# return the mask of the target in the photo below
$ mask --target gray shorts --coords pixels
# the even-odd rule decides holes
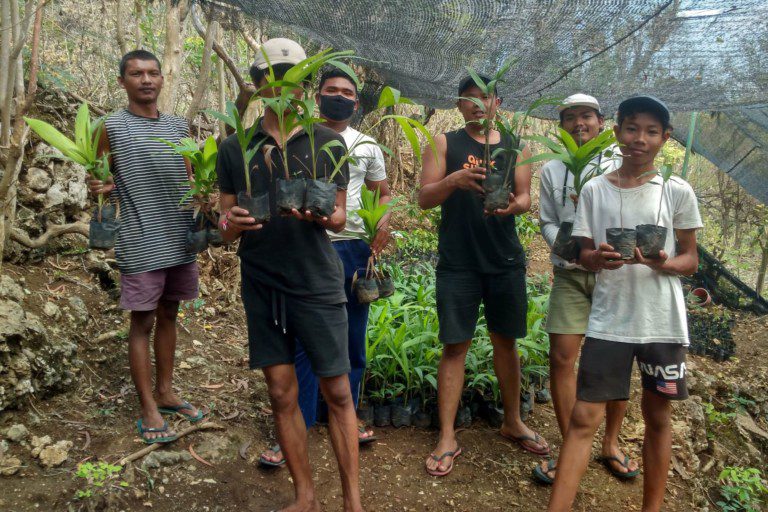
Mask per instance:
[[[581,353],[577,381],[577,399],[589,402],[603,402],[617,400],[628,400],[630,395],[630,385],[633,363],[636,358],[640,370],[643,389],[671,400],[682,400],[688,398],[686,379],[686,360],[687,346],[674,343],[649,343],[645,344],[609,341],[587,337]]]
[[[155,311],[160,301],[172,301],[191,300],[198,297],[198,266],[196,262],[135,274],[121,275],[121,290],[120,307],[125,310],[136,311]]]
[[[301,344],[317,377],[333,377],[349,373],[350,367],[348,340],[348,324],[345,303],[331,304],[313,302],[307,298],[276,291],[242,272],[242,298],[247,320],[250,369],[261,368],[282,364],[294,364],[297,339]]]

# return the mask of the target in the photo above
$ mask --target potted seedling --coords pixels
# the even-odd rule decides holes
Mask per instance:
[[[623,194],[621,186],[621,176],[618,172],[619,188],[619,198],[620,206],[619,211],[620,223],[620,227],[616,228],[606,228],[605,234],[606,236],[606,243],[612,247],[614,251],[620,254],[620,260],[630,260],[634,258],[637,238],[635,229],[625,228],[623,222]]]
[[[243,124],[241,116],[233,102],[226,102],[226,114],[210,110],[206,112],[220,121],[233,128],[241,151],[245,183],[245,190],[238,192],[237,197],[238,206],[246,210],[256,223],[263,223],[270,220],[270,204],[269,193],[265,192],[255,197],[252,197],[250,161],[263,145],[265,139],[254,142],[257,127],[256,123],[246,130]]]
[[[664,226],[660,225],[660,218],[664,195],[667,183],[673,174],[673,167],[670,165],[662,165],[659,173],[663,179],[655,224],[642,224],[636,226],[636,246],[640,249],[641,253],[644,258],[652,258],[659,259],[660,253],[665,247],[668,229]],[[653,170],[653,174],[657,173]]]
[[[317,180],[317,153],[314,146],[314,132],[312,125],[323,122],[323,118],[315,117],[315,103],[305,85],[310,82],[321,68],[326,65],[338,67],[357,80],[353,70],[338,59],[353,56],[353,51],[343,51],[335,52],[328,49],[311,56],[288,69],[279,81],[276,77],[268,56],[264,52],[264,57],[268,64],[267,83],[255,93],[265,107],[271,109],[276,115],[282,144],[265,146],[265,159],[272,171],[273,151],[278,150],[285,179],[277,180],[277,206],[281,213],[289,213],[293,210],[308,210],[316,216],[331,216],[334,210],[337,187],[331,181],[334,176],[328,176],[327,181]],[[310,139],[313,169],[293,169],[287,145],[288,138],[299,129],[304,129]],[[314,178],[308,182],[302,176],[306,170]],[[267,90],[271,91],[271,96],[261,94]],[[302,162],[294,156],[297,162]]]
[[[605,130],[596,137],[583,144],[579,144],[566,130],[559,128],[555,140],[542,136],[532,136],[528,138],[539,142],[552,152],[536,156],[543,156],[549,159],[556,159],[562,161],[566,168],[566,172],[573,174],[573,185],[570,189],[564,186],[562,190],[563,200],[567,194],[575,204],[583,188],[590,179],[603,173],[599,163],[593,161],[602,155],[609,158],[614,155],[610,149],[616,142],[615,136],[612,130]],[[553,253],[568,261],[577,259],[579,255],[579,243],[571,236],[573,221],[562,221],[552,249]]]
[[[33,131],[51,146],[57,149],[68,159],[82,165],[92,178],[105,182],[112,176],[109,167],[109,154],[98,155],[98,147],[104,128],[103,118],[92,123],[87,103],[82,103],[78,110],[75,122],[75,141],[70,139],[53,126],[43,121],[25,117],[24,119]],[[116,207],[106,204],[104,194],[98,194],[98,206],[89,228],[89,247],[100,249],[110,249],[114,247],[119,224]]]
[[[357,272],[353,278],[352,288],[360,303],[370,303],[379,298],[387,297],[394,294],[394,285],[390,276],[376,268],[376,255],[370,254],[364,276],[360,277]],[[379,224],[390,208],[391,204],[380,204],[380,190],[371,191],[364,185],[361,189],[360,208],[357,213],[363,221],[364,233],[358,236],[370,246],[373,242],[379,230]]]
[[[187,234],[186,245],[187,251],[191,253],[198,253],[203,251],[210,245],[221,245],[222,238],[216,224],[216,219],[213,213],[212,194],[214,193],[217,180],[216,169],[216,164],[218,149],[214,136],[208,136],[201,150],[193,138],[183,138],[177,143],[162,139],[157,139],[169,146],[172,152],[181,156],[190,161],[193,171],[193,178],[187,184],[189,188],[180,201],[182,205],[192,198],[191,206],[194,210],[194,221]]]

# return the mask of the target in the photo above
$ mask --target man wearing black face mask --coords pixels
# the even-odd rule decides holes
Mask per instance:
[[[365,186],[370,190],[379,190],[381,203],[390,202],[391,194],[386,178],[383,154],[372,138],[359,132],[350,126],[350,122],[359,105],[356,81],[340,70],[332,68],[321,75],[319,91],[316,97],[325,126],[332,129],[340,134],[351,154],[356,157],[356,163],[349,163],[349,182],[347,188],[347,216],[345,228],[341,233],[327,232],[344,266],[347,301],[349,354],[351,370],[349,377],[355,408],[358,403],[360,386],[366,363],[365,354],[365,340],[368,315],[368,305],[359,303],[351,288],[352,277],[357,269],[365,268],[371,252],[378,255],[385,247],[389,238],[389,213],[382,219],[377,236],[370,247],[357,235],[364,233],[362,220],[356,212],[360,207],[361,188]],[[308,429],[317,421],[318,383],[301,345],[296,346],[295,367],[299,388],[299,405]],[[260,464],[268,466],[282,466],[285,461],[278,444],[261,453]],[[358,436],[361,445],[374,441],[373,432],[360,426]]]

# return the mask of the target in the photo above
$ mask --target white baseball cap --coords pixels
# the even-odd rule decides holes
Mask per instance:
[[[586,106],[594,109],[600,113],[601,111],[600,106],[597,99],[592,96],[580,93],[577,93],[565,98],[557,108],[558,112],[562,112],[567,109],[578,106]]]
[[[267,69],[270,65],[287,64],[295,65],[307,58],[305,51],[298,43],[290,39],[284,38],[274,38],[265,42],[257,52],[256,57],[252,66],[262,70]],[[264,54],[266,54],[268,61],[265,58]]]

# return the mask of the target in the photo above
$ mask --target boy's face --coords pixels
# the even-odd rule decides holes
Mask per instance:
[[[357,96],[354,84],[349,80],[343,77],[333,77],[326,80],[319,92],[320,95],[335,96],[339,95],[350,100],[357,101]]]
[[[638,113],[623,120],[622,124],[613,128],[623,156],[630,159],[634,165],[652,165],[656,156],[670,136],[669,130],[664,130],[660,121],[654,116],[648,113]]]
[[[461,95],[464,98],[475,98],[481,101],[485,107],[485,112],[476,104],[472,101],[465,99],[460,99],[457,103],[458,110],[464,118],[465,122],[477,122],[486,117],[492,120],[495,115],[496,110],[500,104],[500,99],[495,95],[487,95],[474,84],[463,91]]]
[[[591,140],[597,136],[603,128],[604,124],[604,118],[598,115],[596,109],[586,106],[574,106],[563,111],[562,116],[561,127],[570,134],[579,145],[581,145]]]
[[[138,103],[148,104],[155,103],[163,86],[164,78],[157,62],[153,60],[131,59],[126,64],[125,72],[124,76],[118,78],[118,82],[126,91],[129,100]]]

